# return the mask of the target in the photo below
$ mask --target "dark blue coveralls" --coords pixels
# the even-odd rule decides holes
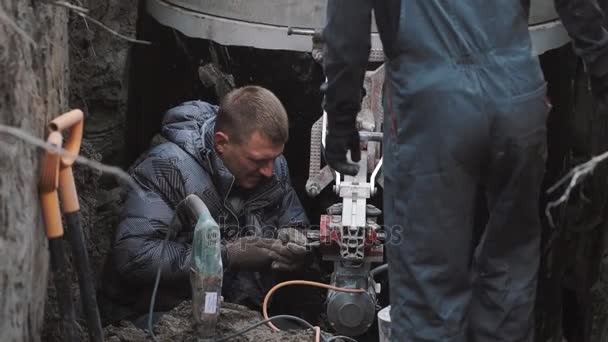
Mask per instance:
[[[384,92],[385,119],[384,134],[384,210],[389,239],[386,246],[389,264],[392,326],[392,341],[404,342],[417,341],[532,341],[534,334],[534,307],[540,252],[539,194],[546,160],[546,122],[549,106],[545,96],[546,87],[538,58],[532,55],[528,28],[529,0],[383,0],[329,0],[324,38],[326,43],[324,65],[327,79],[324,107],[328,114],[330,134],[355,118],[360,107],[361,87],[370,47],[371,12],[373,8],[387,58]],[[474,246],[474,224],[476,193],[481,186],[485,191],[489,219],[480,242]]]
[[[384,157],[385,195],[385,223],[394,234],[387,247],[389,266],[394,341],[532,341],[537,273],[540,256],[540,222],[538,206],[539,194],[545,166],[547,105],[545,84],[538,58],[532,55],[528,27],[528,8],[518,1],[462,0],[458,1],[416,0],[402,3],[399,30],[395,46],[397,56],[387,63],[386,134]],[[489,218],[483,237],[476,249],[473,245],[476,193],[480,184],[485,187]]]

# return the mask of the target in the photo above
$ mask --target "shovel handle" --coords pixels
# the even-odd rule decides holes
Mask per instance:
[[[84,115],[82,111],[78,109],[74,109],[57,117],[49,123],[48,127],[51,132],[62,132],[67,129],[71,129],[63,148],[72,155],[70,156],[63,156],[61,159],[61,167],[68,167],[72,165],[79,153],[83,134],[84,119]]]
[[[80,209],[73,171],[71,167],[62,167],[59,172],[59,193],[63,209],[66,214],[75,213]]]
[[[63,148],[72,155],[68,156],[62,156],[59,175],[59,193],[61,197],[61,202],[66,213],[72,213],[80,210],[74,179],[73,172],[71,167],[79,153],[83,134],[83,123],[84,116],[82,110],[75,109],[61,115],[50,122],[48,126],[51,132],[62,132],[68,128],[70,131]]]
[[[48,238],[54,238],[63,236],[63,229],[59,204],[58,191],[59,170],[60,158],[59,154],[55,151],[47,151],[44,156],[41,166],[41,175],[39,185],[39,192],[45,227],[46,234]],[[58,132],[52,132],[47,139],[47,143],[51,144],[56,147],[61,148],[62,140],[62,135]]]

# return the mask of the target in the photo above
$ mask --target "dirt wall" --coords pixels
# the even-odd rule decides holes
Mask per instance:
[[[86,115],[85,137],[101,155],[103,161],[112,164],[121,164],[124,148],[124,126],[127,100],[129,59],[130,49],[133,44],[102,29],[85,18],[72,14],[69,21],[70,57],[70,104],[83,109]],[[135,37],[138,6],[138,0],[109,0],[103,1],[81,0],[82,5],[89,9],[89,15],[116,31],[126,36]]]
[[[85,130],[84,139],[87,148],[84,153],[110,165],[123,166],[123,157],[125,150],[125,121],[128,92],[128,77],[130,51],[133,44],[112,34],[96,25],[89,20],[72,13],[69,19],[69,53],[70,59],[69,102],[72,107],[81,108],[85,114]],[[93,271],[98,276],[101,272],[120,210],[120,188],[114,177],[100,174],[84,168],[75,169],[80,200],[83,204],[83,217],[85,233]],[[103,1],[81,0],[79,4],[89,9],[89,15],[124,36],[135,37],[138,14],[138,0],[109,0]]]
[[[81,17],[72,11],[68,19],[69,37],[68,51],[69,55],[69,103],[71,107],[82,109],[85,115],[85,131],[80,155],[108,164],[121,166],[124,152],[124,128],[128,83],[129,56],[132,43],[120,38],[95,24],[91,19]],[[120,211],[121,190],[115,178],[77,164],[74,169],[81,210],[82,223],[91,267],[95,280],[99,281]],[[88,15],[115,31],[130,37],[135,37],[138,6],[138,0],[121,1],[115,0],[99,1],[81,0],[77,4],[89,10]],[[61,319],[58,309],[53,283],[49,282],[43,337],[44,341],[63,341],[62,332],[59,324]],[[86,323],[81,306],[77,275],[73,268],[72,256],[69,244],[65,243],[72,282],[72,290],[78,322],[83,329],[79,334],[83,340],[87,338]]]
[[[39,206],[31,204],[38,203],[37,185],[38,181],[38,165],[42,152],[0,132],[0,261],[0,330],[3,341],[39,341],[43,315],[49,259]],[[22,1],[0,0],[0,124],[14,126],[41,138],[45,136],[45,123],[52,117],[68,109],[66,93],[68,60],[67,49],[67,17],[64,9],[38,1]]]

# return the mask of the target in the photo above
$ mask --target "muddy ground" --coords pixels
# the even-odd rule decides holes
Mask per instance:
[[[186,301],[162,317],[158,323],[153,328],[156,338],[160,341],[185,342],[196,342],[191,320],[191,301]],[[230,336],[234,333],[262,320],[262,315],[245,307],[225,302],[222,307],[216,333],[217,338]],[[294,330],[275,332],[265,325],[230,340],[236,342],[275,342],[297,342],[314,341],[314,332],[310,330]],[[105,328],[106,342],[142,342],[151,340],[145,332],[135,327],[132,323],[123,321],[120,326],[109,326]]]

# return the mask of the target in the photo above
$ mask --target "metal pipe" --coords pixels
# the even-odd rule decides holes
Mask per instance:
[[[382,142],[383,140],[383,134],[382,132],[378,132],[360,131],[359,134],[360,140],[363,142],[373,141],[374,142]]]
[[[288,35],[295,35],[314,36],[317,32],[318,34],[318,31],[314,29],[304,28],[300,28],[288,27],[287,32]]]

